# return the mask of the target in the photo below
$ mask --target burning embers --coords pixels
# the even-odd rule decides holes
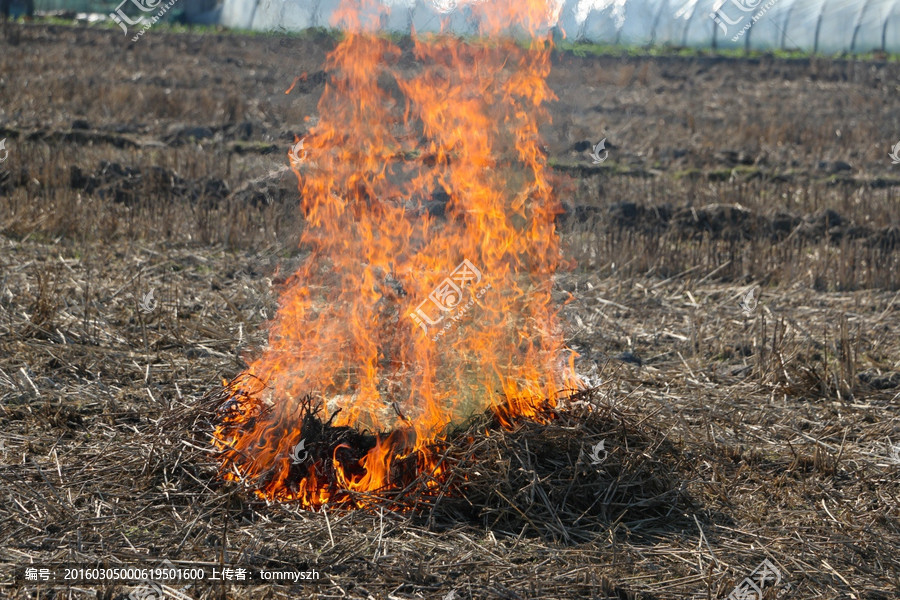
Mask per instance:
[[[327,502],[366,506],[365,493],[395,493],[414,481],[436,490],[448,465],[441,463],[439,446],[450,425],[492,406],[505,425],[518,418],[537,418],[557,401],[560,390],[573,387],[551,295],[552,278],[560,258],[554,222],[558,207],[546,178],[544,157],[539,148],[538,123],[548,120],[541,103],[554,97],[545,80],[549,70],[549,43],[536,37],[527,48],[502,38],[468,43],[449,38],[413,39],[414,66],[401,67],[401,50],[388,40],[365,32],[378,15],[344,10],[338,12],[348,32],[327,59],[330,80],[319,103],[319,122],[304,137],[302,160],[291,155],[307,225],[300,243],[310,254],[281,291],[278,314],[270,324],[268,348],[228,387],[215,437],[226,477],[253,485],[263,498],[298,501],[312,509]],[[546,3],[497,1],[474,5],[484,35],[497,34],[509,26],[535,33],[549,18]]]
[[[334,426],[333,421],[336,414],[326,421],[321,418],[319,407],[309,398],[303,398],[293,408],[299,422],[286,426],[277,425],[260,440],[258,451],[268,463],[268,468],[261,472],[256,482],[259,495],[276,500],[298,500],[306,507],[318,507],[326,503],[363,506],[396,492],[398,484],[416,481],[420,472],[434,472],[436,466],[428,463],[429,452],[413,452],[414,442],[409,429],[398,429],[386,436],[371,435],[348,426]],[[257,419],[273,424],[266,413],[251,417],[241,412],[242,402],[232,400],[224,404],[219,412],[222,424],[220,431],[226,435],[246,435]],[[283,450],[283,445],[293,443],[287,454]],[[277,444],[275,449],[265,448],[271,441]],[[257,466],[244,463],[249,471]],[[380,498],[372,497],[368,492],[378,494]]]

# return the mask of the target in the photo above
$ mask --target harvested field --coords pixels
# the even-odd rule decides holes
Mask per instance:
[[[304,224],[286,150],[307,131],[326,81],[322,66],[335,38],[322,32],[291,36],[172,32],[154,27],[135,45],[109,30],[38,23],[7,25],[0,40],[0,136],[10,153],[0,166],[0,484],[0,595],[12,598],[128,598],[133,586],[118,583],[53,587],[12,580],[12,568],[56,562],[115,565],[167,559],[175,563],[318,571],[319,582],[244,585],[205,582],[166,592],[186,598],[483,598],[724,599],[766,558],[779,568],[781,581],[765,598],[885,600],[900,597],[900,267],[900,169],[887,155],[900,136],[896,98],[900,63],[820,58],[554,55],[549,83],[558,96],[542,129],[555,188],[566,210],[557,217],[568,267],[555,282],[569,345],[580,354],[575,366],[594,386],[538,423],[523,421],[508,431],[486,413],[459,425],[440,450],[452,473],[438,494],[407,493],[368,510],[311,512],[264,500],[219,476],[209,446],[216,396],[266,343],[265,323],[276,313],[278,292],[305,254],[297,245]],[[593,166],[589,150],[605,136],[609,159]]]

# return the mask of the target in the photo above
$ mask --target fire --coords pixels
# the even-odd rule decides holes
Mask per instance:
[[[402,67],[402,50],[388,38],[377,36],[378,4],[346,0],[336,15],[346,35],[327,58],[330,80],[319,102],[319,121],[304,137],[302,160],[291,154],[306,223],[300,244],[308,253],[301,267],[286,281],[269,333],[269,346],[228,388],[215,438],[226,478],[253,484],[261,498],[296,501],[311,509],[327,503],[366,507],[368,494],[387,493],[423,473],[435,489],[448,468],[435,449],[453,424],[490,406],[507,427],[517,418],[541,419],[566,390],[577,386],[560,332],[550,286],[561,257],[554,217],[560,211],[547,177],[537,126],[550,120],[542,105],[555,97],[546,82],[552,43],[540,34],[552,18],[550,0],[490,0],[469,5],[483,37],[468,42],[446,36],[413,37],[414,68]],[[500,35],[528,32],[527,46]],[[299,462],[298,447],[310,457]],[[361,431],[377,432],[363,440]]]

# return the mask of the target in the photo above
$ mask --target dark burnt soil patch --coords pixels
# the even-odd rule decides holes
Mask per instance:
[[[204,202],[215,203],[227,197],[230,192],[227,183],[220,178],[210,177],[192,181],[186,180],[172,170],[154,166],[141,168],[128,167],[118,163],[102,161],[97,170],[89,174],[74,165],[70,167],[69,185],[71,189],[80,191],[119,203],[133,204],[144,199],[186,200],[192,202]]]
[[[900,227],[895,225],[876,228],[865,225],[857,225],[834,210],[826,209],[813,214],[803,215],[780,211],[770,215],[758,214],[739,205],[714,204],[703,206],[674,207],[668,204],[644,205],[633,202],[615,202],[605,207],[585,205],[570,206],[564,203],[564,211],[557,219],[563,225],[592,221],[601,227],[629,229],[647,235],[670,233],[681,239],[700,239],[707,237],[717,240],[735,241],[764,240],[775,243],[794,238],[804,241],[837,244],[845,240],[858,241],[886,252],[892,252],[900,248]]]

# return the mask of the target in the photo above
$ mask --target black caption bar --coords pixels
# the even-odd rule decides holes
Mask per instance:
[[[315,583],[323,580],[321,573],[314,569],[287,568],[283,567],[272,568],[208,565],[175,565],[167,561],[164,565],[156,564],[81,565],[77,564],[33,564],[15,567],[15,579],[17,583],[37,585],[61,585],[76,584],[83,585],[120,584],[131,584],[137,587],[144,585],[154,590],[165,587],[177,589],[186,585],[204,582],[222,582],[241,585]]]

